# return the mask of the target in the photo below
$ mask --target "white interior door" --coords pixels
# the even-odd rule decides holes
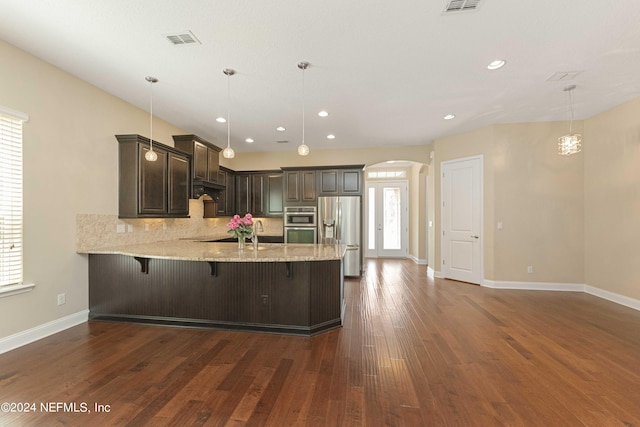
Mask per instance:
[[[389,182],[373,182],[367,183],[367,228],[366,257],[406,257],[408,253],[408,186],[406,181],[393,181]]]
[[[442,271],[443,277],[477,284],[481,284],[483,275],[482,268],[482,238],[481,234],[482,216],[482,156],[441,163],[442,175],[442,207],[441,211],[442,227]]]

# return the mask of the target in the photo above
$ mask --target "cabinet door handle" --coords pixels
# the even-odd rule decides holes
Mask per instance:
[[[475,239],[479,239],[479,236],[477,235],[472,235],[471,237]]]

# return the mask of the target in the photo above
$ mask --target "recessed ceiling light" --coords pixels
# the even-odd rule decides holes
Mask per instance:
[[[506,61],[504,60],[495,60],[493,61],[486,67],[490,70],[494,70],[498,69],[502,67],[506,64]]]
[[[255,141],[251,138],[247,138],[246,140],[245,138],[245,142],[249,143],[253,143]]]
[[[281,126],[280,126],[276,128],[277,131],[282,132],[286,130],[285,127]]]
[[[334,139],[336,138],[335,135],[331,134],[329,134],[328,136],[327,134],[327,139]]]
[[[323,110],[318,113],[318,116],[322,117],[326,117],[330,114],[328,112]]]
[[[444,116],[445,121],[446,120],[450,120],[455,118],[455,115],[451,114],[448,114]]]
[[[223,117],[217,117],[216,120],[219,123],[226,123],[226,119]]]

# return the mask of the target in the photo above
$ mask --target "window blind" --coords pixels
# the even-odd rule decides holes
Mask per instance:
[[[0,286],[12,285],[22,283],[23,277],[23,242],[22,233],[23,229],[22,162],[22,125],[26,118],[20,113],[15,114],[7,113],[6,109],[0,109]]]

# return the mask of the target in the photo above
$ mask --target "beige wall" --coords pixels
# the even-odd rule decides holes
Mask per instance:
[[[569,283],[584,283],[584,227],[583,154],[561,156],[557,154],[557,138],[567,132],[569,127],[567,122],[545,122],[495,126],[492,169],[494,183],[493,222],[485,224],[494,234],[494,280]],[[574,130],[582,134],[581,123],[574,123]],[[503,222],[503,230],[497,230],[497,221]],[[527,266],[533,266],[533,274],[527,274]]]
[[[88,305],[88,268],[86,256],[76,254],[76,213],[117,214],[117,143],[113,135],[120,133],[137,133],[148,136],[148,114],[0,40],[0,56],[2,63],[0,70],[0,105],[26,113],[31,117],[24,127],[24,280],[36,284],[36,288],[30,292],[0,299],[0,338],[87,309]],[[154,123],[154,139],[172,145],[171,135],[185,132],[157,119]],[[66,304],[57,307],[56,295],[66,292]]]
[[[410,232],[409,237],[409,253],[422,264],[427,262],[427,200],[426,178],[428,173],[428,165],[417,163],[413,163],[410,176],[411,176],[409,194],[409,206],[410,210],[409,217],[409,228]]]
[[[434,223],[433,232],[429,234],[429,265],[436,271],[441,271],[441,237],[442,233],[440,220],[441,192],[441,162],[473,156],[482,155],[484,164],[484,198],[483,202],[484,214],[483,244],[484,256],[484,268],[485,278],[493,278],[493,229],[487,225],[493,223],[493,177],[491,163],[493,156],[493,126],[453,136],[434,141],[434,157],[430,170],[430,185],[434,185],[430,193],[429,205],[433,211],[433,219]]]
[[[435,145],[434,184],[435,198],[434,268],[440,265],[440,163],[447,160],[482,155],[484,176],[483,223],[484,278],[489,280],[525,282],[584,283],[583,154],[567,157],[559,156],[556,150],[557,138],[568,130],[568,123],[562,122],[496,125],[436,141]],[[497,230],[497,222],[503,222],[503,230]],[[581,131],[581,123],[575,123],[575,130]],[[533,274],[527,273],[527,266],[533,266]]]
[[[585,124],[584,150],[585,172],[584,176],[585,196],[585,278],[588,285],[640,300],[640,268],[638,263],[640,259],[640,97],[587,120]]]

